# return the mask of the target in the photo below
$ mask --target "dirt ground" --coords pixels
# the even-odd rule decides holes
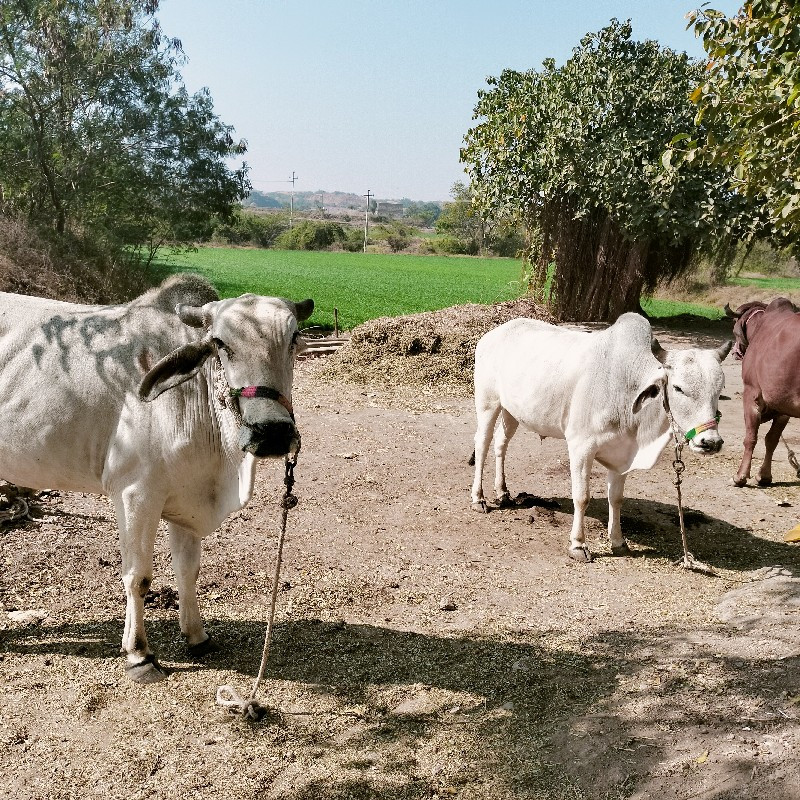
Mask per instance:
[[[604,530],[607,517],[603,471],[594,472],[588,539],[597,559],[587,566],[567,559],[571,507],[565,443],[519,432],[509,452],[509,487],[545,498],[541,505],[477,514],[469,509],[473,415],[470,398],[324,382],[319,361],[299,364],[294,399],[304,443],[296,473],[299,504],[290,514],[273,649],[260,699],[273,710],[262,722],[248,722],[215,705],[216,687],[230,683],[247,694],[258,669],[269,602],[282,474],[280,461],[261,465],[254,501],[206,542],[200,585],[201,606],[221,650],[196,663],[188,660],[179,632],[166,543],[160,539],[147,625],[152,647],[172,675],[163,683],[141,687],[126,680],[118,651],[125,612],[112,509],[103,497],[63,493],[42,497],[35,521],[0,529],[0,798],[51,798],[182,798],[332,800],[355,798],[739,799],[797,800],[800,789],[800,546],[784,542],[784,533],[800,521],[800,482],[779,448],[771,488],[732,487],[743,439],[739,364],[728,358],[720,429],[726,443],[720,455],[704,458],[685,452],[684,494],[690,550],[717,571],[713,578],[673,566],[681,551],[669,449],[653,470],[629,476],[622,525],[636,557],[612,558]],[[663,345],[716,345],[725,337],[656,330]],[[793,423],[787,430],[787,443],[800,451],[800,433]]]

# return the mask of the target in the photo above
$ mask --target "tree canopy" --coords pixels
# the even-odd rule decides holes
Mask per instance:
[[[634,42],[630,23],[615,21],[597,33],[587,34],[562,68],[546,59],[540,71],[504,71],[499,78],[488,78],[489,89],[480,92],[474,116],[478,123],[468,131],[462,153],[480,207],[523,219],[530,233],[531,288],[544,294],[558,317],[576,320],[611,320],[624,311],[639,310],[641,294],[686,271],[697,248],[709,244],[709,211],[723,231],[736,223],[720,212],[738,201],[723,194],[717,169],[684,162],[680,168],[665,168],[664,151],[674,135],[692,125],[695,110],[688,97],[701,78],[702,65],[653,41]]]
[[[0,182],[4,207],[50,223],[60,233],[74,226],[119,245],[155,248],[165,240],[187,241],[208,227],[213,214],[227,215],[249,189],[246,164],[232,170],[225,161],[244,153],[246,145],[233,139],[233,129],[216,117],[208,90],[188,95],[178,70],[184,58],[180,42],[165,36],[157,21],[158,0],[5,0],[0,6]]]
[[[796,242],[800,227],[800,3],[787,0],[753,0],[744,4],[739,13],[731,18],[709,7],[689,14],[690,23],[701,38],[710,61],[692,98],[697,105],[696,121],[704,126],[698,137],[689,143],[688,154],[705,157],[710,163],[726,166],[731,190],[764,203],[773,225],[786,240]]]

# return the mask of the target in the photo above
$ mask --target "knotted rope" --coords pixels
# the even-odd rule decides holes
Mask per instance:
[[[717,575],[711,567],[699,561],[689,552],[682,503],[682,494],[681,490],[682,474],[686,467],[682,459],[682,450],[685,444],[701,429],[705,430],[713,426],[711,422],[694,429],[686,434],[682,434],[671,412],[665,386],[663,404],[669,420],[674,441],[675,451],[675,457],[672,463],[675,474],[673,484],[676,488],[679,519],[679,525],[683,549],[683,558],[673,562],[684,569],[698,572],[708,575]],[[716,420],[712,421],[715,427],[721,415],[717,414]]]
[[[781,440],[785,446],[787,450],[787,454],[788,460],[790,464],[795,471],[798,478],[800,478],[800,465],[797,458],[795,453],[790,447],[783,436],[781,434]]]
[[[294,472],[300,447],[299,442],[292,456],[286,456],[284,482],[286,489],[281,501],[282,519],[279,534],[272,586],[271,601],[260,667],[252,689],[248,698],[243,699],[231,685],[219,686],[216,693],[216,702],[233,713],[240,713],[247,719],[258,721],[268,713],[268,709],[256,700],[256,695],[265,674],[271,640],[279,583],[282,554],[289,511],[297,505],[297,498],[292,492],[295,480]]]

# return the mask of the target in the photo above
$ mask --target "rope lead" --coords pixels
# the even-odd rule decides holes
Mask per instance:
[[[241,713],[244,718],[258,722],[270,711],[255,699],[261,682],[265,674],[272,634],[278,591],[283,548],[289,510],[297,505],[298,499],[292,492],[295,480],[294,472],[300,447],[299,443],[292,456],[286,456],[284,484],[286,488],[281,502],[282,512],[282,519],[278,542],[272,586],[270,609],[259,671],[249,697],[245,699],[230,685],[219,686],[216,693],[216,702],[232,713]]]

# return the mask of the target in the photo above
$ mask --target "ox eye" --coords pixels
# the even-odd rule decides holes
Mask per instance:
[[[221,339],[214,337],[213,342],[218,351],[224,352],[229,359],[233,356],[233,352]]]
[[[674,389],[676,393],[682,394],[686,394],[685,393],[681,387],[677,386],[673,386]]]

